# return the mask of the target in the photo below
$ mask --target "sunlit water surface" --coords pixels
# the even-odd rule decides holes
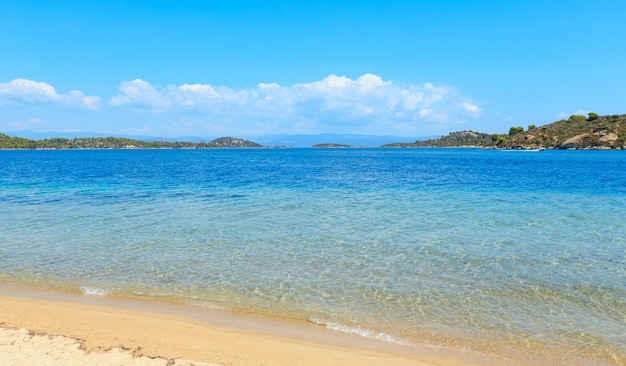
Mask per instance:
[[[346,331],[399,343],[443,345],[479,349],[489,348],[544,349],[611,363],[626,364],[626,151],[572,151],[512,152],[459,149],[252,149],[248,150],[102,150],[80,151],[0,151],[0,283],[98,295],[124,295],[153,297],[306,320]]]

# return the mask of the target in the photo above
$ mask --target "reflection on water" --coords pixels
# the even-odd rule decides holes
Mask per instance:
[[[495,151],[451,150],[301,150],[69,151],[1,152],[0,169],[0,272],[2,282],[100,295],[140,295],[302,319],[346,331],[400,343],[443,344],[474,349],[545,349],[549,351],[621,364],[626,361],[623,337],[626,332],[626,194],[626,155],[619,152],[543,152],[535,154],[503,154]]]

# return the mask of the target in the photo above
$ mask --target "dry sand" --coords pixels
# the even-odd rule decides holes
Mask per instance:
[[[462,352],[401,346],[354,337],[304,323],[294,326],[300,330],[271,332],[241,329],[236,323],[230,328],[216,322],[203,320],[193,315],[189,317],[160,312],[134,310],[127,307],[97,305],[79,296],[72,301],[0,295],[0,365],[256,365],[487,365],[516,365],[508,360],[485,357]],[[160,305],[143,302],[149,310]],[[250,323],[244,315],[241,322]]]

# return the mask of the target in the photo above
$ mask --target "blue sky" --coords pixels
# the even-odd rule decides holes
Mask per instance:
[[[347,133],[417,137],[468,129],[487,132],[507,132],[510,126],[548,123],[575,113],[626,114],[626,1],[536,1],[449,0],[401,1],[190,1],[110,1],[4,0],[0,2],[0,132],[11,134],[17,131],[63,131],[170,137],[183,136],[249,136],[278,133],[298,134]]]

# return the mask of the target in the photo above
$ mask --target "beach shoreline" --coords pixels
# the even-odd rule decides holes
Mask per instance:
[[[154,360],[177,365],[197,364],[238,365],[424,365],[524,365],[515,361],[468,352],[436,348],[404,346],[343,333],[303,322],[230,312],[217,309],[200,309],[196,307],[157,301],[114,298],[4,289],[0,291],[0,363],[8,364],[17,357],[24,364],[60,364],[55,354],[67,354],[72,350],[75,364],[88,363],[88,358],[98,354],[104,364],[120,363],[119,357],[127,357],[125,364]]]

